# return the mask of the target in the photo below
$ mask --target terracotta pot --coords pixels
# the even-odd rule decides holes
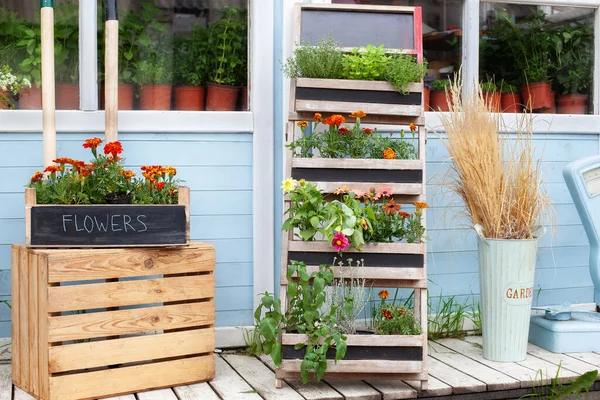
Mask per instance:
[[[9,105],[11,102],[11,96],[9,92],[5,91],[4,91],[0,89],[0,109],[9,109],[11,108]],[[4,101],[8,101],[10,103],[8,104]]]
[[[556,93],[555,91],[551,91],[551,103],[550,108],[549,108],[543,113],[550,114],[555,114],[557,113],[556,108]]]
[[[133,110],[134,88],[134,84],[119,84],[118,91],[118,110]],[[99,88],[99,93],[100,103],[99,105],[100,109],[105,109],[105,85],[101,84]]]
[[[509,113],[521,113],[523,109],[521,102],[521,97],[519,93],[503,93],[501,96],[501,106],[502,112]]]
[[[171,110],[171,101],[172,85],[144,85],[139,88],[140,104],[140,110]]]
[[[234,111],[239,91],[239,87],[211,83],[207,83],[206,111]]]
[[[452,100],[451,95],[441,91],[430,91],[430,108],[434,111],[450,111],[450,107],[452,104]]]
[[[197,111],[204,110],[205,106],[205,88],[202,86],[176,86],[174,89],[174,110],[193,111]]]
[[[79,109],[80,104],[79,99],[79,84],[62,83],[56,83],[56,110],[75,110]]]
[[[557,102],[558,112],[561,114],[587,114],[588,112],[587,101],[588,103],[588,96],[581,94],[564,94],[558,96]]]
[[[40,110],[42,107],[42,102],[41,89],[34,86],[30,88],[25,88],[20,90],[19,95],[19,109],[29,109]]]
[[[424,86],[423,91],[423,103],[424,111],[429,111],[430,109],[430,88],[426,86]]]
[[[488,109],[492,112],[498,113],[501,112],[501,93],[499,92],[494,92],[490,93],[483,93],[483,96],[484,102]]]
[[[524,105],[528,109],[532,110],[535,112],[543,112],[548,110],[552,107],[551,88],[549,82],[539,82],[522,86],[520,89]]]
[[[249,110],[248,105],[248,90],[247,86],[240,87],[237,105],[237,110],[240,111],[247,111]]]

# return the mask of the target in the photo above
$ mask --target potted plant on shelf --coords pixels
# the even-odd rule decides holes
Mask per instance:
[[[24,88],[31,88],[31,83],[25,78],[19,78],[13,74],[12,69],[6,64],[0,68],[0,110],[5,109],[15,109],[15,101],[20,90]]]
[[[79,109],[79,87],[78,83],[79,75],[79,20],[78,15],[79,3],[75,1],[68,1],[61,4],[55,8],[55,43],[54,47],[55,59],[55,67],[57,79],[56,88],[56,109],[70,110]]]
[[[174,73],[173,77],[175,86],[174,91],[174,109],[195,111],[204,110],[205,106],[205,89],[204,84],[206,80],[208,61],[207,46],[206,48],[207,30],[199,26],[195,26],[192,34],[175,36],[174,41],[174,53],[173,57],[174,65]]]
[[[559,92],[557,100],[558,112],[562,114],[584,114],[588,112],[588,91],[592,87],[593,73],[593,27],[589,25],[579,24],[575,26],[568,25],[561,28],[556,36],[554,43],[556,71],[556,82]]]
[[[42,109],[41,83],[41,34],[39,24],[27,24],[25,23],[19,26],[17,34],[19,41],[15,44],[16,52],[15,56],[19,61],[19,75],[30,82],[31,86],[27,88],[21,88],[19,95],[19,109],[38,109]]]
[[[521,97],[518,91],[517,86],[509,84],[503,84],[501,87],[502,92],[501,97],[501,106],[502,112],[509,113],[522,113],[522,108]]]
[[[501,100],[501,93],[494,82],[489,81],[487,82],[481,82],[480,86],[483,97],[484,102],[488,108],[489,112],[500,112]]]
[[[477,87],[469,96],[456,99],[449,115],[441,116],[447,138],[443,142],[453,163],[450,187],[463,201],[470,224],[474,227],[478,237],[479,267],[481,294],[481,312],[483,335],[483,357],[494,361],[515,362],[526,358],[534,280],[538,237],[543,231],[542,225],[549,209],[549,201],[539,184],[542,180],[540,163],[536,156],[531,140],[531,120],[517,125],[526,129],[517,128],[516,138],[500,133],[499,114],[487,113],[481,94],[481,89]],[[454,94],[460,93],[462,89],[459,82],[451,87]]]
[[[433,111],[437,111],[446,112],[450,110],[453,101],[452,97],[452,93],[448,90],[451,85],[451,80],[433,80],[430,96],[430,107]]]
[[[206,110],[211,111],[234,111],[238,97],[239,87],[235,86],[240,67],[242,68],[246,50],[245,44],[247,28],[247,23],[244,10],[232,7],[224,7],[221,18],[209,27],[208,47],[211,54],[211,63],[207,87]]]

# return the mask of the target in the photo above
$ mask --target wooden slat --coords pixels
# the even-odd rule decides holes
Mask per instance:
[[[487,390],[492,391],[520,388],[520,381],[498,371],[481,364],[465,356],[431,341],[429,344],[429,357],[437,360],[446,364],[451,368],[461,371],[481,381],[487,385]]]
[[[375,346],[384,347],[411,347],[422,346],[424,343],[424,339],[423,335],[370,335],[347,335],[346,343],[349,347],[356,346],[364,346],[371,347]],[[282,333],[282,345],[294,345],[298,343],[302,343],[307,340],[307,336],[303,334],[298,334]]]
[[[367,244],[361,245],[362,251],[350,250],[344,251],[345,254],[354,253],[374,253],[397,254],[424,254],[424,243],[398,243],[387,243]],[[305,241],[291,241],[289,244],[288,251],[295,252],[332,252],[332,248],[330,242],[316,241],[307,242]]]
[[[421,381],[409,380],[405,381],[407,384],[417,390],[420,390],[419,397],[436,396],[444,396],[451,395],[453,391],[451,386],[430,375],[427,378],[427,389],[421,391]]]
[[[418,126],[424,125],[425,121],[424,116],[410,116],[394,114],[395,115],[383,115],[369,114],[365,117],[361,118],[361,124],[378,124],[401,125],[409,125],[411,122]],[[312,120],[315,112],[305,111],[307,112],[295,111],[293,107],[294,102],[291,107],[287,118],[291,121]],[[327,116],[336,113],[334,112],[322,112],[323,119]],[[290,99],[292,99],[294,91],[291,91]],[[346,116],[346,117],[348,121],[348,116]]]
[[[193,276],[171,277],[157,279],[113,282],[79,285],[49,287],[49,311],[54,312],[135,305],[199,299],[213,298],[215,294],[214,274]]]
[[[11,249],[11,296],[12,302],[11,315],[12,325],[11,323],[12,355],[12,379],[15,384],[20,385],[20,365],[21,361],[20,348],[20,309],[21,305],[20,300],[20,253],[22,246],[13,245]]]
[[[321,168],[344,169],[373,169],[375,174],[377,170],[422,170],[424,163],[422,160],[397,160],[375,159],[355,159],[323,158],[317,157],[315,158],[292,158],[292,168]]]
[[[43,252],[48,254],[50,267],[49,278],[50,283],[60,282],[81,281],[83,276],[87,280],[118,278],[137,276],[142,276],[175,274],[195,272],[209,272],[214,270],[215,260],[215,251],[212,245],[201,243],[193,243],[188,247],[175,250],[139,249],[133,252],[126,249],[118,249],[72,250],[68,252],[61,250],[47,250]]]
[[[36,188],[25,188],[25,217],[26,221],[25,228],[25,232],[26,244],[30,244],[31,232],[31,207],[37,203],[36,194]]]
[[[336,363],[333,361],[328,361],[327,372],[332,373],[416,373],[421,372],[422,362],[418,361],[401,361],[379,360],[341,360]],[[284,371],[299,371],[302,360],[283,360],[281,364],[280,369]]]
[[[386,81],[356,80],[336,79],[296,78],[296,87],[309,88],[338,89],[376,91],[396,92],[395,87],[390,82]],[[409,92],[420,93],[423,91],[423,83],[409,83],[407,89]]]
[[[181,304],[164,306],[83,314],[49,317],[49,341],[54,342],[120,335],[133,334],[156,330],[174,329],[208,325],[213,325],[215,316],[213,300],[206,302]]]
[[[420,381],[428,378],[424,372],[412,373],[387,373],[382,370],[375,372],[327,372],[325,378],[327,381],[340,380],[379,380],[383,379],[411,381]],[[289,380],[290,379],[301,379],[299,370],[292,371],[282,370],[281,368],[277,368],[276,373],[277,378]]]
[[[281,389],[275,389],[275,376],[272,371],[255,357],[231,354],[222,356],[242,377],[247,382],[254,388],[263,399],[268,400],[278,399],[285,400],[302,400],[303,398],[290,387],[284,383]]]
[[[37,255],[29,253],[28,258],[29,280],[28,311],[29,321],[28,325],[29,329],[28,335],[29,347],[29,358],[28,362],[30,389],[29,393],[39,397],[39,382],[40,382],[38,358],[39,350],[39,337],[38,290],[38,279],[39,268]],[[44,324],[40,328],[45,329]]]
[[[593,365],[583,361],[575,359],[564,354],[554,353],[532,344],[528,343],[527,350],[528,354],[560,366],[566,369],[574,372],[580,375],[595,369],[598,369],[598,365]]]
[[[362,269],[360,273],[356,273],[356,267],[333,267],[333,273],[336,278],[356,279],[357,278],[370,280],[374,280],[376,284],[380,284],[384,281],[396,282],[395,285],[398,287],[421,287],[425,288],[427,285],[427,277],[422,268],[386,267],[369,266]],[[306,270],[308,274],[319,271],[319,266],[307,266]],[[408,280],[422,280],[416,285]],[[398,279],[408,281],[403,283],[397,282]],[[287,281],[286,277],[282,275],[282,280]]]
[[[47,283],[48,279],[48,260],[46,256],[42,254],[38,254],[38,293],[39,303],[38,314],[39,322],[38,327],[45,327],[39,331],[39,347],[38,351],[40,383],[39,382],[40,392],[40,398],[45,399],[49,399],[49,364],[48,351],[49,347],[48,334],[48,330],[46,327],[48,323],[48,287]]]
[[[179,400],[220,400],[218,396],[210,387],[207,383],[197,383],[197,384],[178,386],[174,387],[173,390],[177,396]]]
[[[156,390],[141,392],[137,393],[138,400],[178,400],[173,390],[169,389],[159,389],[161,390]]]
[[[178,186],[178,205],[185,205],[186,227],[186,243],[189,243],[190,239],[190,188],[186,186]]]
[[[52,377],[50,379],[50,391],[52,399],[68,400],[96,398],[109,395],[130,393],[149,388],[160,388],[189,383],[209,380],[213,378],[215,373],[212,354],[203,356],[127,367],[109,369],[77,374],[70,374]]]
[[[19,324],[20,368],[20,387],[26,391],[30,390],[29,375],[29,352],[30,348],[29,337],[29,317],[28,313],[29,289],[29,280],[28,253],[25,248],[21,248],[19,255],[19,315]]]
[[[255,400],[263,400],[249,384],[245,381],[220,357],[216,355],[215,360],[216,376],[209,384],[222,399]]]
[[[482,382],[458,370],[451,368],[447,365],[433,358],[429,357],[428,361],[429,373],[432,376],[452,387],[453,394],[459,394],[483,392],[486,392],[486,385]]]
[[[342,394],[346,400],[381,400],[381,394],[370,386],[364,382],[360,381],[337,381],[329,380],[326,382],[334,388],[334,389]]]
[[[0,364],[0,400],[12,400],[12,389],[11,370],[11,366],[8,364]]]
[[[597,367],[600,367],[600,354],[595,353],[591,352],[584,352],[582,353],[566,353],[568,356],[585,362],[589,364],[593,365]],[[597,378],[600,379],[600,376]]]
[[[214,328],[209,328],[124,338],[102,341],[83,342],[59,346],[54,346],[49,349],[49,358],[50,372],[53,373],[125,363],[190,355],[195,355],[203,353],[211,353],[214,349]]]
[[[411,387],[405,383],[401,381],[391,380],[370,380],[366,382],[382,394],[382,400],[410,399],[417,398],[417,390]]]
[[[380,115],[397,114],[407,116],[419,117],[423,115],[423,107],[420,105],[405,105],[397,104],[350,102],[311,100],[304,100],[296,99],[296,104],[295,111],[300,112],[326,112],[351,113],[360,109],[368,114]]]

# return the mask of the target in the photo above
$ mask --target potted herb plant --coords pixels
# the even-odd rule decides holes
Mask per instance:
[[[79,20],[78,15],[79,3],[75,0],[62,3],[55,8],[55,43],[54,47],[55,57],[55,67],[57,80],[56,87],[56,109],[79,109],[79,86],[78,82],[79,74]]]
[[[13,74],[12,69],[6,64],[0,68],[0,109],[15,109],[15,100],[20,90],[24,88],[31,88],[31,83],[25,78],[19,78]]]
[[[223,7],[221,18],[209,27],[208,45],[212,61],[207,86],[206,110],[211,111],[231,111],[235,110],[239,89],[236,85],[236,79],[243,64],[246,48],[244,44],[246,39],[247,23],[245,19],[245,13],[241,8]]]
[[[490,111],[491,112],[500,112],[501,100],[501,93],[494,82],[489,81],[487,82],[481,82],[480,86],[483,96],[484,102]]]
[[[20,75],[31,82],[31,86],[27,88],[21,88],[19,95],[19,109],[41,109],[42,105],[41,86],[41,34],[39,24],[25,23],[19,26],[17,34],[19,39],[15,46],[17,51],[16,56],[19,61],[18,67]]]
[[[509,113],[522,113],[522,108],[521,97],[518,90],[517,86],[509,84],[503,84],[501,88],[502,92],[501,97],[501,106],[502,112]]]
[[[448,90],[452,83],[448,80],[441,79],[433,81],[430,96],[430,106],[433,111],[438,111],[445,112],[449,111],[452,105],[453,100],[452,95]]]
[[[205,106],[205,85],[208,63],[208,57],[206,45],[207,33],[206,29],[199,26],[195,26],[192,34],[175,36],[174,41],[174,53],[173,57],[174,65],[174,84],[176,85],[174,89],[174,110],[204,110]]]

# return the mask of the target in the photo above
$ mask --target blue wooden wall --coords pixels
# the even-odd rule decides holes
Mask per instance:
[[[589,244],[562,175],[563,166],[574,160],[599,153],[599,135],[551,134],[535,134],[533,142],[537,155],[542,159],[543,184],[555,208],[556,228],[550,228],[540,241],[535,281],[536,295],[533,302],[542,305],[568,303],[582,303],[593,302],[593,287],[588,268]],[[477,299],[479,292],[476,236],[464,218],[456,218],[460,203],[457,197],[446,193],[441,183],[449,166],[448,154],[437,135],[430,133],[426,151],[428,188],[427,199],[432,208],[428,211],[428,268],[431,296],[456,296],[459,302],[466,302],[473,294]]]
[[[216,292],[217,326],[231,326],[248,325],[252,323],[253,279],[252,252],[252,134],[164,134],[121,134],[119,138],[123,145],[127,165],[138,172],[141,165],[152,164],[172,165],[177,168],[179,177],[191,188],[191,236],[192,240],[205,241],[214,244],[217,253]],[[0,300],[10,299],[10,244],[24,242],[24,187],[33,173],[43,167],[41,134],[16,134],[0,134],[0,172],[3,180],[0,186]],[[81,146],[86,138],[97,136],[103,138],[103,133],[91,134],[58,134],[56,154],[88,161],[92,158],[90,152]],[[0,337],[10,336],[10,309],[0,303]]]

